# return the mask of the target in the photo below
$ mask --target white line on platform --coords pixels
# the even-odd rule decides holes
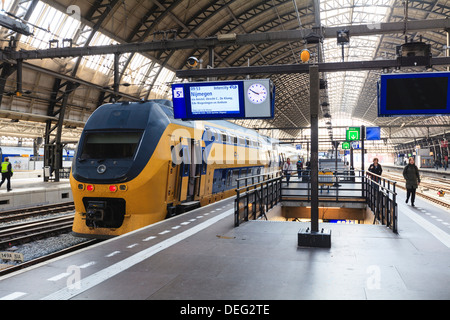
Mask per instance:
[[[19,292],[16,292],[12,293],[6,296],[0,298],[0,300],[14,300],[19,298],[27,294],[28,293]]]
[[[408,208],[407,210],[402,210],[402,214],[403,213],[422,227],[429,232],[441,242],[445,245],[450,248],[450,235],[446,233],[446,232],[430,222]]]
[[[75,288],[64,288],[45,297],[41,300],[64,300],[69,299],[113,277],[119,273],[137,264],[159,252],[203,230],[226,217],[234,213],[233,208],[227,211],[193,227],[185,231],[146,249],[137,253],[132,256],[95,273],[81,280],[80,285]]]

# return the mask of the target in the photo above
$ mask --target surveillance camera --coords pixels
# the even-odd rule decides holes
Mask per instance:
[[[199,62],[199,60],[195,57],[192,56],[187,59],[187,65],[189,68],[193,68],[197,66]]]

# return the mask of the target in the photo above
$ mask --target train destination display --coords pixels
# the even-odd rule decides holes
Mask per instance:
[[[426,73],[382,74],[378,86],[378,116],[424,115],[441,115],[450,114],[450,72],[429,72]]]
[[[172,85],[172,92],[174,111],[174,117],[178,119],[189,120],[224,119],[263,118],[273,118],[274,114],[274,88],[269,79],[259,79],[255,80],[248,80],[234,81],[182,83]]]
[[[228,85],[198,86],[194,86],[190,87],[190,92],[191,110],[193,115],[212,114],[240,114],[239,92],[239,88],[238,84],[230,84]]]

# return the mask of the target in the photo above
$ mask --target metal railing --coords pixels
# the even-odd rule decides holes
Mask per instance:
[[[339,202],[345,201],[348,202],[359,202],[364,201],[364,178],[361,170],[345,170],[339,171],[324,169],[319,171],[318,179],[319,189],[319,195],[320,201]],[[302,170],[300,177],[295,170],[290,176],[288,187],[287,176],[283,175],[282,194],[282,201],[302,201],[311,202],[311,179],[310,170]]]
[[[391,228],[394,233],[398,233],[398,210],[396,200],[397,195],[396,190],[396,182],[385,178],[379,175],[370,172],[366,172],[366,198],[367,204],[374,214],[374,225],[377,220],[381,224]]]
[[[374,214],[373,224],[378,222],[391,228],[393,232],[398,233],[398,216],[396,198],[396,182],[371,173],[358,170],[345,170],[341,171],[321,170],[318,177],[319,189],[319,202],[365,202]],[[311,201],[311,187],[310,170],[302,170],[299,176],[296,171],[289,178],[289,183],[286,175],[279,171],[236,179],[237,183],[235,205],[235,227],[244,221],[252,219],[267,218],[265,213],[280,201],[287,202]]]
[[[235,226],[239,226],[241,222],[251,219],[258,219],[264,217],[267,221],[266,212],[273,207],[281,200],[281,183],[282,177],[280,171],[275,171],[273,172],[236,179],[237,183],[235,205]],[[240,183],[244,183],[244,186],[240,187]]]

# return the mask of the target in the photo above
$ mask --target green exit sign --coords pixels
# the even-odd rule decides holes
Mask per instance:
[[[360,127],[349,127],[346,131],[346,140],[351,141],[355,141],[360,140]]]
[[[348,142],[343,142],[342,145],[342,149],[347,150],[345,149],[350,149],[350,143]]]

